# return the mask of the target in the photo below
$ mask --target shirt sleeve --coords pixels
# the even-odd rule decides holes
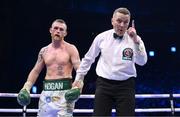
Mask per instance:
[[[90,68],[92,64],[93,63],[94,63],[96,57],[99,55],[100,51],[100,45],[99,47],[100,43],[100,38],[98,35],[94,40],[88,51],[85,55],[84,58],[83,57],[79,67],[76,72],[76,75],[75,80],[83,80],[85,75],[86,75]]]
[[[136,49],[135,56],[135,63],[142,66],[147,63],[147,55],[145,47],[143,42],[139,36],[138,35],[139,41],[139,43],[137,44],[135,44],[135,51]]]

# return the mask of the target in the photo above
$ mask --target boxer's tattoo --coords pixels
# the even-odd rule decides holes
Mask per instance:
[[[43,58],[43,56],[47,51],[47,47],[43,49],[39,52],[37,63],[41,62]]]
[[[63,76],[64,72],[63,71],[63,65],[61,64],[59,64],[57,68],[58,73],[56,74],[59,75]]]

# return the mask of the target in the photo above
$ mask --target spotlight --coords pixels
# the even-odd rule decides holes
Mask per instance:
[[[171,52],[176,52],[176,47],[171,47]]]
[[[32,88],[32,93],[36,93],[35,94],[37,93],[37,88],[38,87],[34,86]]]
[[[155,55],[154,51],[149,51],[149,56],[153,57]]]

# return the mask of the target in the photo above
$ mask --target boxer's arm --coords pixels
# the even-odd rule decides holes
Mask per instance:
[[[77,49],[74,45],[72,45],[70,53],[71,55],[70,54],[71,58],[71,62],[73,66],[73,67],[76,71],[79,67],[80,63],[80,58],[79,53]]]
[[[24,85],[22,89],[27,89],[25,90],[30,91],[31,88],[36,81],[45,64],[43,59],[43,55],[45,51],[45,48],[43,48],[43,50],[42,48],[40,52],[39,52],[37,61],[35,65],[29,74],[27,80]]]
[[[78,69],[80,64],[80,60],[79,53],[76,47],[74,46],[72,46],[71,55],[71,61],[75,70],[77,70]],[[74,81],[74,82],[72,86],[74,88],[79,88],[82,92],[83,84],[83,80],[78,80]]]
[[[31,101],[30,96],[30,90],[36,80],[38,76],[38,73],[34,72],[34,70],[37,66],[37,62],[34,68],[33,68],[28,77],[28,78],[23,87],[19,92],[17,98],[17,102],[22,106],[26,106],[30,104],[30,99]]]
[[[44,63],[43,56],[42,56],[44,52],[42,48],[40,52],[39,51],[38,59],[34,67],[29,74],[27,80],[24,85],[23,87],[18,94],[17,99],[17,101],[20,105],[25,106],[29,105],[31,100],[30,97],[30,90],[33,85],[37,79],[39,75],[39,74],[44,66],[45,65]]]

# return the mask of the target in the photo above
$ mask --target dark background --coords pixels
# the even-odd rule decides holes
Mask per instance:
[[[153,94],[176,93],[180,93],[180,68],[179,70],[180,62],[180,53],[179,49],[180,45],[179,37],[180,31],[179,32],[180,10],[178,0],[165,1],[163,0],[84,0],[86,1],[80,0],[5,0],[0,2],[0,60],[1,64],[0,71],[0,93],[18,93],[26,80],[29,73],[36,61],[40,49],[51,42],[49,31],[52,22],[57,18],[61,18],[65,20],[68,26],[68,35],[65,40],[73,44],[78,48],[81,59],[89,48],[95,36],[100,33],[111,28],[111,18],[114,10],[119,7],[126,7],[131,11],[132,17],[135,21],[136,28],[137,32],[141,37],[145,44],[147,52],[151,51],[155,51],[155,56],[153,57],[148,56],[148,62],[144,67],[137,66],[138,77],[136,79],[136,94]],[[151,108],[160,107],[170,107],[168,99],[137,99],[137,108],[143,108],[147,107]],[[94,94],[96,77],[95,68],[95,64],[93,64],[85,79],[85,85],[83,90],[83,94]],[[0,108],[15,108],[20,107],[17,103],[15,99],[9,99],[9,100],[1,98],[0,101]],[[42,89],[42,82],[45,75],[45,68],[41,73],[35,85],[38,87],[38,93],[40,93]],[[88,104],[83,101],[82,102],[78,101],[77,108],[93,108],[93,101],[91,100]],[[32,103],[28,106],[31,108],[37,108],[37,100],[32,101]],[[169,113],[157,113],[153,114],[145,113],[141,115],[169,115]],[[170,50],[170,46],[175,46],[177,50],[174,54]],[[180,107],[180,100],[175,99],[175,107]]]

